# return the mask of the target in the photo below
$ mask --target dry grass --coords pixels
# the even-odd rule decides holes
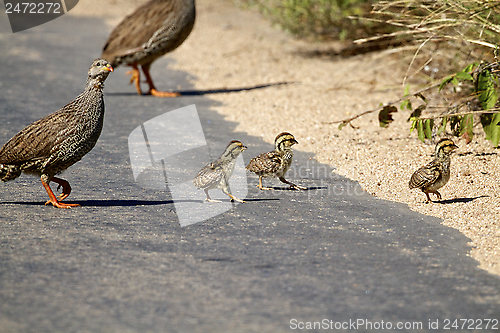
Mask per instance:
[[[350,19],[349,16],[363,17],[367,17],[371,16],[370,11],[375,0],[235,0],[241,7],[256,9],[272,22],[297,37],[309,37],[326,40],[339,39],[343,40],[348,39],[367,37],[376,33],[392,31],[392,28],[383,23],[365,20]]]

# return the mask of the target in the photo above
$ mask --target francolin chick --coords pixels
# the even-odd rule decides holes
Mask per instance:
[[[193,181],[194,185],[198,188],[203,189],[207,197],[204,201],[213,202],[222,202],[220,201],[211,199],[207,190],[219,188],[234,201],[243,203],[246,202],[233,196],[229,191],[229,180],[233,173],[237,157],[245,150],[248,148],[239,141],[235,140],[228,144],[220,158],[213,162],[211,162],[201,169]]]
[[[432,202],[428,193],[434,193],[440,201],[441,199],[441,195],[437,190],[444,186],[449,181],[450,175],[450,167],[451,155],[454,150],[458,148],[452,140],[446,138],[441,140],[436,144],[434,160],[427,165],[417,170],[412,176],[409,183],[409,189],[419,188],[427,195],[427,203]]]
[[[262,178],[279,178],[280,181],[286,184],[290,185],[290,189],[300,190],[301,189],[305,190],[306,188],[296,185],[286,180],[284,176],[291,166],[293,155],[292,145],[299,144],[291,133],[284,132],[275,137],[275,149],[267,153],[263,153],[253,158],[246,167],[246,169],[257,174],[259,177],[259,183],[257,187],[262,190],[272,190],[272,188],[264,187],[262,185]]]

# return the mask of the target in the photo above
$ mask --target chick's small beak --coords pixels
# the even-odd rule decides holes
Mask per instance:
[[[247,147],[246,146],[242,146],[241,149],[243,151],[247,149]]]

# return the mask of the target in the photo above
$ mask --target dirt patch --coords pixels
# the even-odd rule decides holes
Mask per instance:
[[[425,204],[425,196],[420,190],[408,190],[408,182],[414,170],[432,160],[434,145],[420,143],[415,133],[409,134],[408,113],[396,113],[392,124],[386,129],[379,128],[376,114],[365,116],[353,122],[357,129],[346,126],[341,132],[336,124],[326,124],[376,107],[381,103],[397,100],[404,90],[401,84],[406,62],[388,51],[348,57],[331,57],[332,50],[339,50],[339,44],[318,44],[299,41],[274,28],[258,14],[239,10],[228,0],[198,0],[197,5],[197,21],[191,35],[183,45],[168,56],[177,61],[171,69],[186,71],[193,75],[192,85],[197,89],[240,88],[283,82],[291,84],[209,96],[223,104],[214,110],[240,125],[235,130],[262,137],[266,142],[272,143],[276,135],[283,131],[292,132],[299,142],[296,149],[315,153],[318,160],[336,168],[336,172],[359,182],[366,191],[380,198],[405,203],[412,209],[422,213],[442,218],[444,225],[457,229],[471,239],[471,256],[480,261],[480,267],[492,273],[500,274],[500,192],[497,184],[500,166],[498,149],[493,149],[478,127],[473,140],[468,146],[463,140],[453,139],[460,147],[452,159],[450,182],[440,191],[444,199],[439,203]],[[105,16],[112,27],[143,1],[121,0],[119,7],[116,0],[88,0],[80,3],[70,14],[76,15]],[[153,73],[162,69],[153,65]]]

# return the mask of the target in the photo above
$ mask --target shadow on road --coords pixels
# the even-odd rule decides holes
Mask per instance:
[[[82,200],[78,201],[64,201],[65,203],[69,203],[78,204],[82,206],[94,206],[98,207],[113,206],[122,206],[126,207],[129,206],[145,206],[158,205],[171,204],[175,203],[171,200]],[[0,202],[0,205],[12,204],[17,205],[28,205],[41,206],[45,205],[45,202],[38,201],[36,202],[18,201],[16,202]]]
[[[148,206],[161,205],[174,204],[174,200],[77,200],[75,201],[63,201],[66,203],[78,204],[84,207],[103,207],[114,206],[119,207],[142,206]],[[45,202],[39,201],[33,202],[21,201],[9,202],[0,202],[0,205],[5,205],[9,204],[18,205],[41,206],[45,205]],[[258,199],[252,198],[254,199],[244,199],[248,202],[253,202],[270,201],[281,200],[278,198],[274,198]],[[184,202],[203,203],[203,201],[197,200],[177,200],[177,202]],[[228,202],[231,200],[227,199],[228,200],[221,200],[224,202]]]
[[[471,198],[458,198],[443,200],[439,201],[435,201],[435,203],[443,204],[460,203],[467,203],[477,199],[485,197],[490,197],[486,195],[481,195],[483,196],[479,196]]]
[[[231,93],[235,92],[248,91],[283,85],[293,84],[297,82],[277,82],[279,83],[274,83],[257,85],[248,87],[230,88],[224,88],[201,90],[177,91],[183,96],[200,96],[210,94]],[[110,93],[105,93],[105,95],[114,96],[135,96],[138,94],[134,92],[112,92]],[[146,96],[151,96],[149,95],[143,95]]]
[[[326,190],[329,188],[326,186],[314,186],[306,187],[305,189],[301,190],[294,189],[287,186],[265,186],[273,190],[282,191],[287,191],[298,192],[305,191],[322,190]],[[271,193],[273,192],[268,192]]]

